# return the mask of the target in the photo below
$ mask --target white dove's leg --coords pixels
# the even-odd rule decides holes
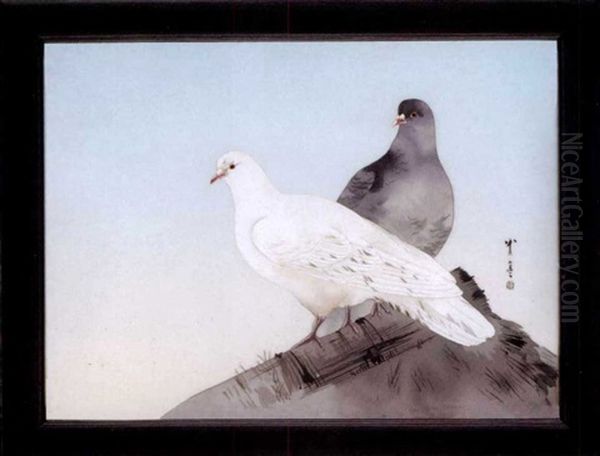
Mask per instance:
[[[346,316],[344,327],[349,326],[358,335],[358,331],[355,326],[352,320],[351,315],[351,310],[350,306],[346,306],[345,308]]]
[[[380,316],[380,304],[379,300],[375,300],[374,304],[373,305],[372,310],[370,314],[370,317]]]

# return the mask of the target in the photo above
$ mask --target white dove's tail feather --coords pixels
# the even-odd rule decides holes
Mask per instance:
[[[393,296],[388,295],[381,298],[398,307],[412,318],[419,321],[438,334],[448,339],[465,346],[471,346],[480,344],[495,334],[495,330],[491,323],[477,310],[461,297],[441,298],[417,298]]]

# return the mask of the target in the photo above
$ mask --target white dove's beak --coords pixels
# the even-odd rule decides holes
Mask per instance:
[[[393,126],[398,126],[398,125],[406,123],[406,117],[404,113],[401,114],[397,116],[396,117],[394,121]]]
[[[226,176],[228,172],[224,171],[219,171],[211,178],[210,183],[211,184],[212,184],[218,180]]]

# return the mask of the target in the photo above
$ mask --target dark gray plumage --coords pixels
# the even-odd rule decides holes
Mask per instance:
[[[403,240],[433,256],[437,255],[445,243],[452,229],[454,213],[454,207],[452,187],[437,154],[433,113],[425,102],[415,99],[408,99],[399,104],[396,122],[399,130],[387,153],[379,159],[356,173],[339,197],[338,202],[391,232]]]

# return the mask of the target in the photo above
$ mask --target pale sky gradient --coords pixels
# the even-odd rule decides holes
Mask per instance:
[[[155,419],[191,395],[232,376],[237,368],[255,365],[260,354],[284,351],[308,333],[313,317],[288,294],[260,278],[242,259],[234,243],[232,202],[226,185],[207,185],[219,156],[230,150],[241,150],[254,156],[280,190],[336,198],[354,172],[385,153],[396,132],[391,125],[401,99],[417,97],[427,101],[435,113],[439,155],[454,186],[456,208],[455,227],[438,260],[449,269],[459,265],[475,276],[497,314],[520,323],[537,341],[556,353],[558,345],[557,120],[557,76],[556,43],[551,41],[483,42],[207,43],[50,44],[45,46],[46,142],[46,349],[47,407],[49,419]],[[517,238],[514,250],[515,290],[506,290],[507,251],[503,240]]]

